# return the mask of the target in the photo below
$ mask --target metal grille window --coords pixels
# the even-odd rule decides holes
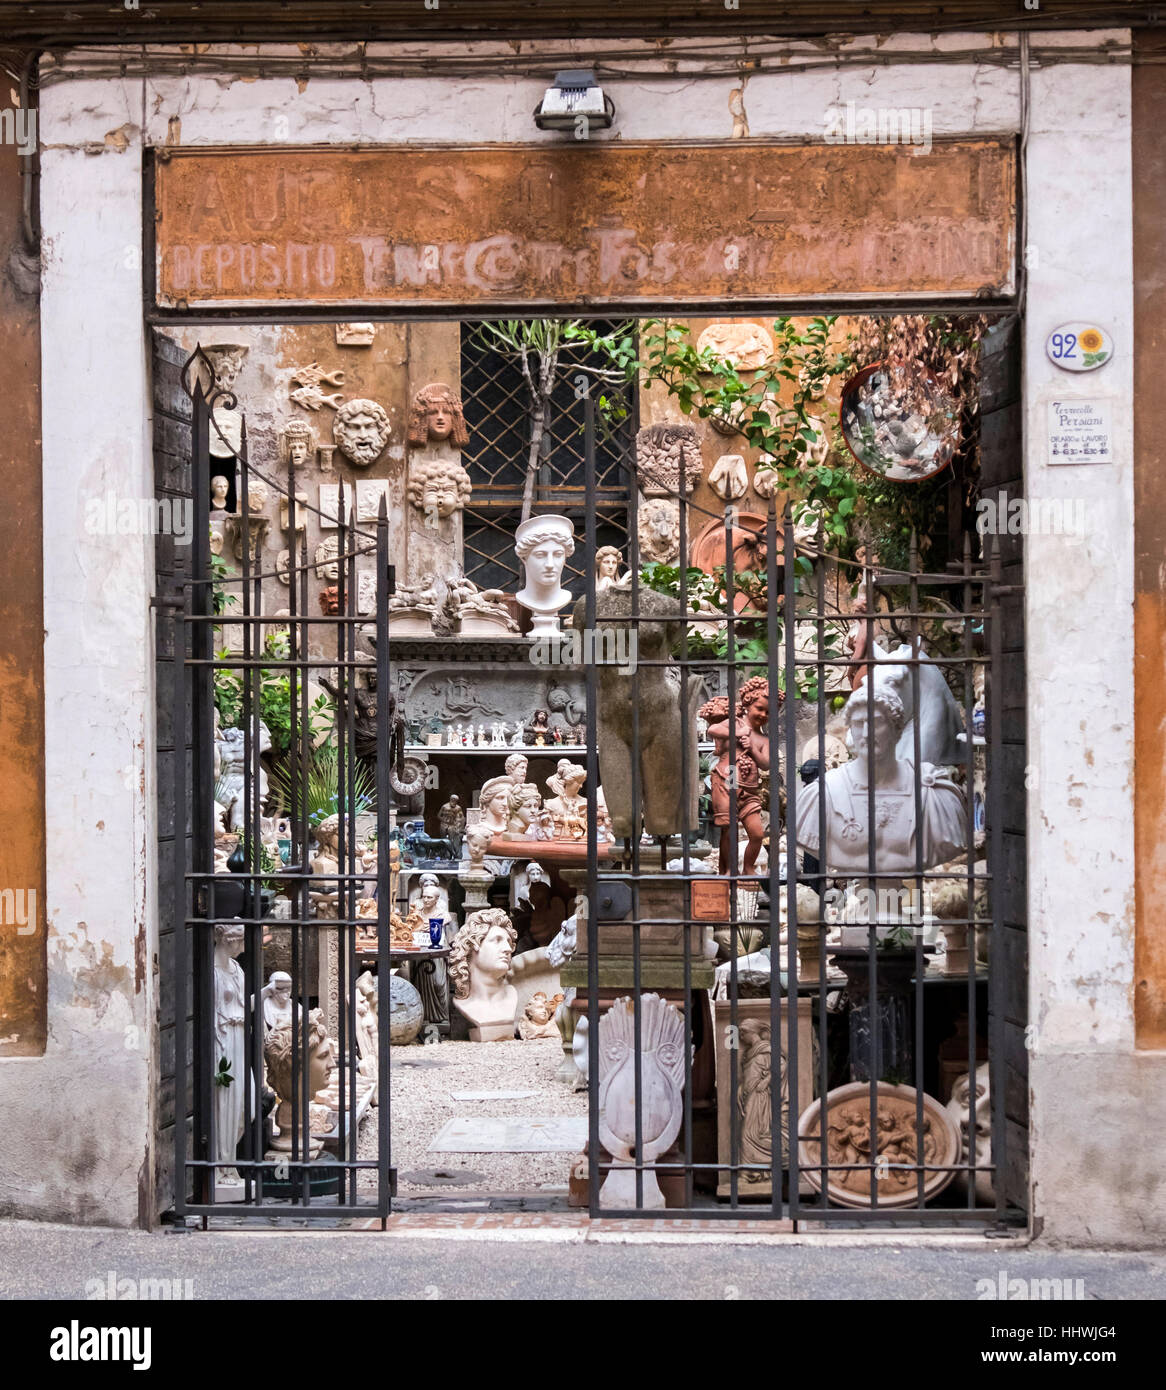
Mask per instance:
[[[477,323],[463,323],[461,334],[461,390],[470,442],[462,457],[473,482],[473,497],[465,512],[465,571],[480,587],[512,588],[522,577],[513,550],[514,531],[519,521],[531,436],[531,401],[518,358],[502,352]],[[584,474],[584,397],[575,367],[603,365],[581,346],[567,344],[561,352],[550,404],[549,423],[535,486],[535,509],[557,511],[576,520],[581,535],[586,497]],[[621,399],[627,412],[622,424],[597,444],[595,502],[601,543],[626,548],[628,481],[625,460],[631,458],[636,426],[634,393],[629,387],[602,388]],[[563,582],[575,595],[582,594],[584,556],[581,547],[568,562]],[[598,323],[600,331],[609,332],[615,324]]]

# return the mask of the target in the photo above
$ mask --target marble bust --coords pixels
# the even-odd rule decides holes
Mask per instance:
[[[225,512],[227,507],[229,484],[229,479],[225,476],[220,474],[211,477],[211,511]]]
[[[623,561],[623,556],[617,547],[609,545],[601,547],[596,551],[595,564],[596,571],[595,592],[600,593],[611,587],[622,586],[630,581],[630,572],[620,572]]]
[[[293,983],[291,975],[283,971],[272,971],[267,984],[262,991],[265,1030],[270,1031],[280,1027],[292,1027],[294,1008],[292,997],[292,989]]]
[[[504,775],[491,778],[483,785],[479,797],[479,804],[482,814],[480,823],[490,829],[493,834],[502,835],[506,833],[509,819],[509,795],[517,787],[511,777]]]
[[[470,1040],[477,1042],[510,1040],[514,1035],[518,998],[517,988],[508,982],[517,935],[508,915],[499,908],[487,908],[470,913],[456,937],[449,958],[449,971],[455,1006],[470,1024]]]
[[[578,834],[578,828],[585,830],[587,807],[586,798],[580,793],[587,776],[586,767],[564,759],[559,762],[556,772],[545,783],[553,795],[545,804],[557,824],[561,824],[563,828],[563,838],[581,838]]]
[[[874,871],[910,875],[916,871],[916,843],[921,838],[921,859],[924,870],[951,859],[965,849],[966,814],[964,796],[959,786],[925,760],[920,766],[922,825],[916,825],[913,765],[897,755],[896,747],[906,719],[904,704],[895,690],[876,675],[871,719],[868,727],[868,689],[865,678],[848,700],[844,713],[855,757],[797,791],[797,842],[819,858],[823,873],[860,876],[869,871],[869,783],[874,784]],[[819,794],[825,798],[825,846],[819,847]]]
[[[570,592],[562,587],[562,573],[566,560],[574,551],[573,525],[567,516],[549,514],[529,518],[518,527],[515,534],[515,551],[524,568],[524,585],[516,596],[517,602],[532,613],[532,633],[536,635],[558,634],[559,630],[558,612],[572,599]]]
[[[526,755],[519,753],[509,755],[506,759],[504,766],[507,777],[517,786],[525,783],[528,763]]]

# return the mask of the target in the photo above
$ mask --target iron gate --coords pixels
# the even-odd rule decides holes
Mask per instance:
[[[583,635],[621,631],[639,655],[619,694],[627,709],[628,799],[634,809],[670,758],[680,787],[707,780],[690,708],[701,695],[720,700],[731,731],[722,753],[728,823],[710,826],[682,795],[679,820],[667,833],[600,841],[597,791],[606,774],[599,735],[611,666],[586,639],[588,847],[575,910],[586,944],[562,970],[586,1037],[589,1143],[582,1176],[591,1214],[932,1223],[1012,1221],[1018,1213],[998,1177],[1008,1165],[1001,1037],[1005,1022],[1002,761],[1003,604],[1014,599],[992,542],[987,564],[974,564],[968,542],[959,566],[930,574],[913,548],[905,570],[839,561],[865,598],[865,618],[847,618],[829,592],[823,542],[770,505],[763,530],[743,538],[733,508],[713,514],[676,490],[680,543],[676,588],[665,603],[641,581],[636,467],[626,462],[630,585],[622,614],[598,592],[592,563],[579,609]],[[248,492],[259,481],[282,495],[296,537],[296,478],[267,478],[248,462],[245,420],[238,435],[237,578],[217,574],[210,546],[211,441],[234,402],[197,349],[182,373],[192,405],[191,454],[195,522],[188,570],[179,556],[168,608],[173,644],[171,705],[175,807],[189,807],[189,839],[173,834],[175,1081],[176,1098],[174,1212],[179,1221],[246,1209],[318,1217],[389,1214],[394,1183],[390,1141],[390,813],[399,736],[391,703],[387,600],[392,590],[386,506],[371,530],[352,524],[340,502],[332,612],[310,613],[306,538],[286,560],[287,613],[265,612]],[[986,826],[985,862],[938,870],[925,864],[919,836],[910,872],[880,868],[868,833],[866,864],[838,873],[798,842],[799,810],[814,776],[825,776],[832,678],[873,672],[854,697],[874,725],[878,676],[897,668],[902,700],[917,712],[908,735],[915,825],[930,794],[920,713],[937,675],[961,703],[963,838],[970,848]],[[960,991],[968,1020],[962,1068],[976,1079],[986,1031],[991,1102],[991,1162],[976,1159],[975,1139],[987,1123],[974,1080],[967,1085],[967,1157],[935,1152],[929,1030],[938,990]],[[876,903],[882,887],[918,912],[946,884],[968,905],[944,918],[956,941],[966,928],[965,971],[938,978],[925,971],[933,947],[921,929],[884,941],[882,921],[855,921],[861,940],[839,947],[821,906],[846,881]],[[311,675],[336,672],[336,862],[312,864],[306,789],[312,755]],[[289,802],[283,863],[264,862],[262,687],[273,672],[287,681]],[[323,958],[335,974],[336,1114],[332,1163],[314,1163],[311,1060],[317,1040],[309,975]],[[762,680],[771,696],[768,868],[743,864],[739,833],[761,801],[736,729],[742,692]],[[376,921],[378,1107],[375,1157],[359,1157],[357,935]],[[265,1078],[265,950],[276,936],[285,943],[292,982],[285,1107],[274,1149]],[[241,735],[231,753],[239,844],[228,874],[216,861],[215,672],[235,678]],[[690,518],[723,535],[724,605],[720,616],[690,611]],[[585,556],[598,550],[595,411],[588,399],[584,434]],[[859,1088],[836,1126],[849,1156],[831,1160],[828,1122],[812,1106],[848,1083]],[[646,761],[663,683],[676,694],[678,738]],[[376,869],[355,823],[362,776],[376,780]],[[659,1069],[672,1068],[680,1098],[677,1130],[661,1150]],[[715,877],[701,872],[701,832],[721,829],[729,863]],[[614,1060],[624,1062],[625,1157],[613,1150]],[[935,1205],[932,1182],[952,1172],[966,1180],[967,1198]],[[737,954],[762,922],[770,932],[768,968]],[[909,1086],[909,1109],[884,1114],[881,1084]],[[723,652],[693,651],[697,621],[723,640]],[[266,890],[278,880],[293,914],[273,919]],[[372,554],[376,580],[361,602],[357,557]],[[838,1190],[867,1184],[867,1202],[838,1205]],[[865,826],[881,816],[873,779],[866,789]],[[976,1202],[977,1179],[996,1177],[993,1203]],[[825,846],[826,799],[818,791],[816,845]],[[375,652],[360,653],[360,629],[375,618]],[[727,959],[714,968],[706,949],[715,930]],[[890,656],[874,648],[889,633],[909,649]],[[986,732],[976,729],[977,677],[982,677]],[[799,744],[809,727],[817,742],[817,769]],[[372,887],[376,918],[356,914]],[[841,628],[852,629],[853,650],[838,649]],[[333,649],[312,655],[320,633]],[[830,966],[847,956],[843,979]]]
[[[372,531],[348,524],[341,485],[333,591],[319,614],[308,610],[308,580],[321,563],[310,564],[292,464],[283,480],[264,476],[248,462],[245,418],[233,447],[219,423],[238,405],[199,347],[183,367],[182,379],[192,404],[191,449],[194,526],[189,573],[177,565],[172,596],[175,805],[189,808],[189,855],[183,834],[174,835],[171,884],[178,941],[175,951],[175,1097],[186,1098],[190,1124],[175,1123],[174,1215],[178,1223],[247,1208],[310,1216],[388,1216],[394,1179],[390,1158],[389,1055],[390,754],[395,753],[393,718],[376,718],[375,694],[391,690],[386,604],[392,585],[385,504]],[[358,1074],[356,936],[361,885],[376,891],[378,1013],[386,1022],[377,1039],[377,1154],[359,1158],[356,1116],[365,1079]],[[335,672],[335,861],[311,861],[308,783],[314,746],[309,680]],[[313,1060],[320,1052],[319,1022],[308,993],[309,970],[323,961],[336,973],[334,1161],[319,1163],[320,1136],[313,1132]],[[287,559],[288,608],[282,615],[263,611],[259,527],[249,504],[250,490],[260,484],[283,494],[291,542]],[[261,680],[286,681],[288,815],[278,827],[265,824]],[[211,547],[211,435],[236,452],[239,489],[232,537],[242,571],[235,579],[215,571]],[[356,832],[362,764],[375,767],[377,864],[365,869]],[[265,1089],[265,1036],[287,1021],[280,1055],[282,1123],[274,1141]],[[377,638],[373,657],[358,652],[359,629],[370,618],[358,610],[357,556],[375,556],[372,602]],[[215,673],[230,673],[238,696],[238,740],[216,740]],[[292,978],[286,1002],[263,990],[266,945],[282,937]],[[239,839],[227,874],[215,863],[215,837],[224,810]],[[270,916],[270,884],[280,882],[292,913],[277,919]],[[315,636],[335,648],[326,655],[310,654]],[[215,793],[223,786],[238,799],[224,808]],[[272,830],[286,857],[271,862]],[[360,745],[375,726],[375,757]],[[369,681],[367,694],[357,683],[358,671]],[[189,782],[183,747],[191,747]]]
[[[620,653],[639,650],[633,673],[603,691],[604,666],[595,658],[587,664],[589,825],[586,894],[576,909],[587,922],[586,955],[562,975],[586,998],[589,1099],[588,1195],[591,1215],[796,1219],[831,1223],[1013,1223],[1021,1218],[997,1176],[1005,1172],[1003,892],[993,876],[1002,860],[1002,600],[1017,592],[1005,583],[994,537],[985,564],[974,565],[966,535],[961,562],[938,574],[922,568],[913,536],[906,570],[840,561],[865,603],[849,653],[830,642],[842,615],[828,600],[823,534],[807,535],[770,500],[763,536],[743,537],[732,505],[715,515],[675,489],[680,549],[672,609],[641,583],[635,467],[630,474],[628,596],[623,606],[602,602],[591,566],[582,607],[594,655],[607,628],[626,634]],[[627,701],[632,814],[647,816],[649,719],[660,719],[660,675],[668,676],[682,713],[668,749],[683,788],[702,754],[684,707],[700,684],[724,692],[713,719],[728,716],[726,864],[720,865],[724,894],[702,873],[690,847],[700,830],[683,795],[678,838],[642,835],[639,819],[613,861],[597,838],[597,787],[608,777],[595,732],[619,700]],[[826,774],[830,673],[849,673],[869,729],[891,702],[885,682],[894,675],[908,719],[915,857],[906,871],[881,864],[869,828],[884,823],[872,775],[853,826],[863,863],[831,870],[830,849],[811,856],[804,841],[826,848],[827,795],[818,789],[816,827],[798,827],[800,802]],[[923,711],[954,691],[960,702],[956,782],[962,781],[965,863],[933,867],[924,861],[924,805],[937,783]],[[967,1015],[964,1156],[932,1109],[928,1027],[943,987],[962,993]],[[723,526],[724,612],[713,620],[725,647],[715,661],[692,655],[689,541],[695,517]],[[755,768],[737,734],[742,691],[756,704],[759,678],[770,699],[769,854],[765,873],[742,863],[738,829],[757,812]],[[928,974],[927,905],[946,889],[943,922],[966,964],[940,977]],[[760,981],[737,953],[756,926],[753,904],[762,890],[769,897],[768,997],[746,998]],[[859,906],[849,947],[828,946],[827,900]],[[711,1000],[705,926],[712,916],[729,945]],[[992,1156],[976,1153],[987,1126],[982,1041],[987,1022]],[[595,482],[595,410],[587,402],[587,491]],[[809,705],[819,759],[806,759],[797,744]],[[964,1200],[931,1204],[951,1175],[967,1184]],[[679,1125],[665,1123],[668,1070],[679,1093]],[[945,655],[925,652],[923,633],[944,636]],[[906,645],[893,653],[875,644],[887,629]],[[586,554],[596,553],[595,513],[588,509]],[[851,1086],[849,1102],[823,1114],[842,1084]],[[986,866],[976,864],[976,835],[986,829]],[[979,674],[987,733],[974,716]],[[710,1133],[709,1083],[716,1096],[717,1135]],[[785,945],[777,937],[782,906],[787,920]],[[799,976],[799,951],[816,964]],[[991,1202],[976,1191],[995,1179]]]

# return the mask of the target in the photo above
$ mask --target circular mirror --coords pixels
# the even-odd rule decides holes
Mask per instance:
[[[922,481],[937,474],[952,461],[959,439],[959,410],[957,401],[944,390],[935,374],[918,363],[876,363],[860,371],[842,388],[840,419],[844,440],[857,462],[888,481]]]

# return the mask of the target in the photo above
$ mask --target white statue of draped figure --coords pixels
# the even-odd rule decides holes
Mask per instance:
[[[243,971],[236,958],[244,950],[245,930],[241,922],[218,923],[214,929],[214,1066],[217,1076],[230,1077],[228,1084],[214,1084],[214,1155],[217,1162],[233,1162],[244,1128],[244,1096],[249,1074],[246,1064],[245,1041],[246,994]],[[241,1183],[234,1168],[215,1169],[215,1184],[226,1186]]]
[[[869,779],[874,782],[874,871],[908,876],[916,871],[916,842],[921,838],[921,857],[924,870],[954,857],[966,848],[966,806],[960,786],[923,760],[919,772],[922,824],[916,825],[914,767],[898,755],[896,747],[907,717],[902,699],[889,681],[882,681],[876,668],[871,721],[868,729],[868,689],[865,681],[851,694],[845,712],[855,756],[797,792],[797,842],[817,857],[825,874],[861,876],[869,871]],[[825,845],[819,846],[819,795],[825,800]]]

